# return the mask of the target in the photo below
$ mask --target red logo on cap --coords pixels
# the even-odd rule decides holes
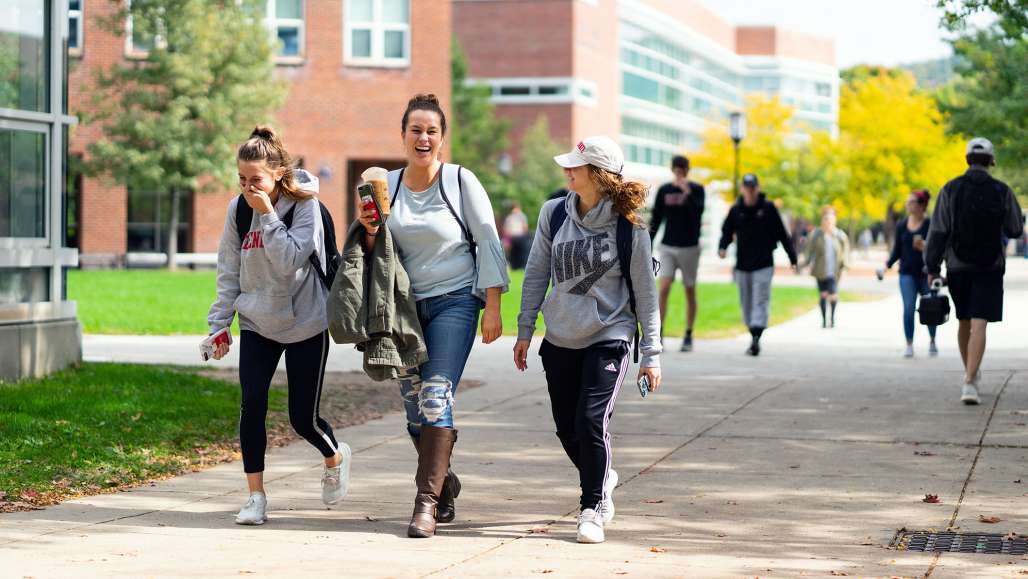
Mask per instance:
[[[580,153],[584,153],[586,149],[586,147],[583,142],[579,142],[577,146],[578,149]]]

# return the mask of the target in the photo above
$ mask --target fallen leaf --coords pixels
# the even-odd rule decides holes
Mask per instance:
[[[933,494],[926,494],[922,501],[926,503],[939,504],[942,502],[937,495]]]
[[[994,516],[989,516],[979,515],[978,520],[983,523],[992,524],[999,523],[1002,519],[998,517]]]
[[[537,570],[532,572],[536,573],[545,574],[549,574],[554,572],[554,570],[550,569],[544,569],[542,570]]]
[[[665,548],[653,546],[654,547],[650,547],[650,552],[657,553],[662,553],[667,552]]]
[[[659,504],[664,502],[664,500],[660,499],[646,499],[641,502],[648,504]]]
[[[1022,479],[1018,479],[1013,482],[1016,484],[1022,484]]]
[[[914,451],[914,454],[918,456],[937,456],[933,453],[929,451]]]
[[[724,533],[718,532],[719,533],[715,533],[715,536],[722,538],[728,536]]]
[[[371,516],[365,516],[366,521],[373,522],[377,522],[380,520],[376,518]]]
[[[549,532],[549,529],[545,527],[538,527],[540,528],[535,528],[530,531],[533,534],[544,534]]]
[[[846,572],[832,570],[830,573],[831,576],[848,576],[848,573],[844,573]]]
[[[789,468],[792,469],[799,469],[801,465],[790,465]]]

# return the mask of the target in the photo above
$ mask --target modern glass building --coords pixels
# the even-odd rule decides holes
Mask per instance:
[[[66,161],[68,127],[76,121],[67,114],[66,55],[68,36],[69,13],[68,0],[3,0],[0,4],[0,381],[44,375],[81,359],[81,334],[74,303],[66,300],[66,268],[77,266],[78,252],[67,244]]]

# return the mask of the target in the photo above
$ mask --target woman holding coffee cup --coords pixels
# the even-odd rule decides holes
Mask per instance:
[[[899,261],[899,277],[901,293],[903,300],[903,322],[906,341],[905,358],[912,358],[914,354],[913,344],[915,324],[914,316],[919,296],[928,294],[928,283],[924,268],[923,253],[930,226],[930,219],[927,215],[927,209],[931,196],[927,189],[911,192],[906,202],[907,217],[896,225],[894,246],[885,267],[886,271]],[[938,349],[935,342],[936,326],[929,326],[928,331],[930,336],[929,355],[933,357],[938,355]]]
[[[417,491],[408,537],[433,537],[437,522],[450,522],[455,518],[454,501],[460,491],[460,480],[450,469],[450,457],[457,438],[452,409],[453,400],[474,341],[480,310],[484,309],[481,325],[483,343],[491,343],[501,335],[500,299],[510,282],[489,196],[473,173],[463,168],[442,163],[439,158],[447,128],[445,115],[435,95],[418,95],[410,100],[400,125],[407,165],[386,175],[390,195],[388,228],[410,281],[430,360],[400,379],[400,390],[405,406],[408,431],[419,454],[415,480]],[[380,229],[378,207],[362,204],[359,219],[365,230],[365,248],[373,248]]]

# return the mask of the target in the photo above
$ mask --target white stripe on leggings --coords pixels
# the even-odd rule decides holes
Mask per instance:
[[[629,351],[622,360],[620,367],[620,372],[610,399],[606,408],[603,420],[603,437],[606,456],[606,466],[601,486],[601,495],[608,479],[610,469],[612,465],[612,446],[608,429],[611,416],[628,368],[632,365],[628,363],[631,346],[629,346]]]
[[[327,358],[328,338],[327,329],[322,335],[323,346],[321,356],[321,362],[314,402],[312,421],[315,431],[319,433],[328,444],[328,446],[338,452],[338,446],[332,442],[331,438],[320,428],[317,422],[320,404],[320,400],[322,389]]]

